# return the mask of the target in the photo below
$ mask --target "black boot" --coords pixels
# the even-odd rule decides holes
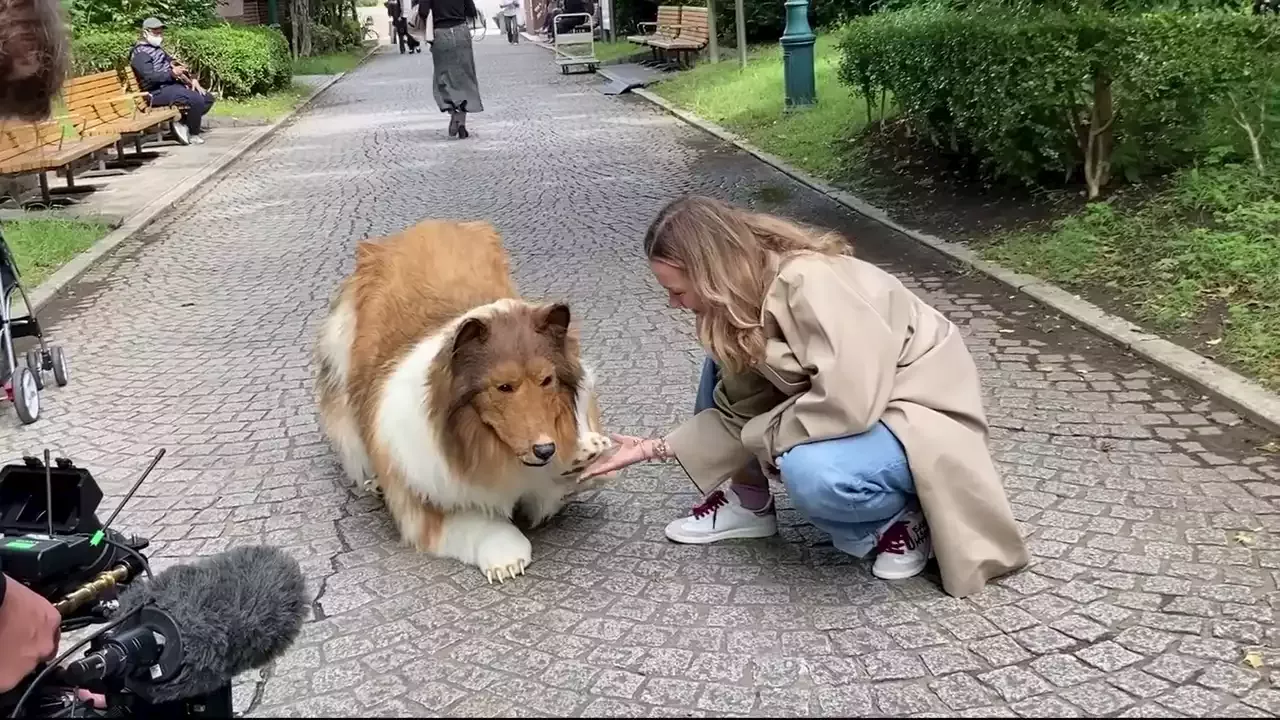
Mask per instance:
[[[466,127],[466,111],[462,111],[458,114],[459,118],[457,133],[457,137],[460,139],[467,139],[469,136],[469,132]]]

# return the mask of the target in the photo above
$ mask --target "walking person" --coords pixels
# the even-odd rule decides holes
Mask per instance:
[[[663,437],[646,439],[614,435],[620,448],[587,468],[584,479],[648,460],[675,459],[705,497],[690,515],[670,522],[665,533],[673,542],[703,544],[734,538],[764,538],[778,533],[769,479],[781,481],[795,510],[830,536],[836,549],[861,558],[874,555],[873,574],[888,581],[916,576],[936,554],[944,590],[958,598],[978,592],[990,579],[1026,566],[1030,558],[987,445],[987,430],[978,371],[957,327],[889,274],[850,255],[843,238],[696,195],[672,202],[652,222],[643,243],[651,273],[667,292],[671,306],[693,311],[700,341],[708,354],[697,395],[695,416]]]
[[[502,15],[505,33],[510,44],[518,44],[519,40],[518,13],[518,9],[520,5],[519,0],[503,0],[501,4]]]
[[[433,94],[440,111],[450,113],[448,136],[466,140],[470,134],[466,126],[466,120],[469,113],[483,112],[483,108],[475,66],[470,24],[480,17],[473,0],[414,0],[420,20],[424,27],[429,17],[432,23],[431,55],[433,62]]]
[[[421,53],[420,42],[409,32],[408,21],[404,14],[402,6],[402,0],[387,0],[384,4],[392,21],[395,37],[401,54],[407,53]]]

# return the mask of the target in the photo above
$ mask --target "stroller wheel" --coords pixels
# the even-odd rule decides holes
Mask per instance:
[[[65,356],[61,347],[54,347],[50,349],[50,353],[52,361],[52,370],[57,387],[64,387],[68,382],[68,378],[66,366]]]
[[[26,355],[26,363],[28,368],[34,377],[37,389],[42,391],[43,387],[42,356],[39,350],[30,350]]]
[[[12,377],[12,383],[13,401],[16,412],[23,424],[32,424],[39,418],[40,406],[39,390],[36,384],[35,377],[28,368],[18,367]]]

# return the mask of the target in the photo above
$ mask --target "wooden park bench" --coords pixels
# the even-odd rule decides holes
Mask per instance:
[[[632,43],[643,45],[649,45],[651,39],[674,38],[678,34],[682,8],[678,6],[659,6],[655,22],[642,22],[638,23],[641,34],[628,36],[627,40]],[[652,27],[653,31],[649,33],[643,32],[646,27]]]
[[[120,136],[108,134],[86,137],[68,137],[68,128],[64,126],[63,120],[68,120],[78,125],[83,125],[83,117],[69,112],[67,116],[39,122],[8,122],[0,125],[0,175],[23,175],[35,173],[39,175],[41,198],[46,205],[52,205],[52,194],[46,173],[62,170],[66,180],[65,192],[75,192],[83,190],[75,184],[75,174],[78,166],[87,161],[103,165],[100,153],[120,140]]]
[[[131,68],[121,72],[113,70],[73,78],[64,85],[62,93],[67,110],[84,118],[78,129],[82,135],[91,137],[116,136],[117,160],[124,160],[124,141],[132,140],[138,159],[143,155],[142,143],[145,137],[180,118],[180,110],[172,107],[150,108],[149,95],[137,91],[135,78],[132,90],[123,75],[133,78]]]
[[[702,51],[709,44],[709,28],[708,9],[704,7],[685,6],[681,10],[675,36],[657,35],[647,40],[646,44],[659,50],[675,54],[679,63],[687,66],[693,63],[681,62]]]

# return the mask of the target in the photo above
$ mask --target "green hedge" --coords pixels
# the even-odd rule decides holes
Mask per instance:
[[[989,175],[1013,177],[1032,182],[1085,176],[1093,196],[1117,173],[1133,178],[1187,161],[1231,97],[1242,101],[1273,89],[1280,42],[1280,19],[1229,13],[1156,13],[1137,15],[1043,12],[1020,13],[912,8],[853,21],[842,40],[841,80],[871,98],[890,97],[919,133],[946,152],[976,160]],[[1094,128],[1093,161],[1085,166],[1090,128]]]
[[[266,93],[288,85],[292,77],[292,62],[287,41],[280,31],[271,27],[223,25],[207,28],[171,28],[165,34],[165,48],[185,63],[197,74],[205,87],[223,96],[231,98]],[[136,41],[137,34],[128,30],[80,31],[73,43],[75,73],[82,74],[109,69],[127,64],[130,49]]]

